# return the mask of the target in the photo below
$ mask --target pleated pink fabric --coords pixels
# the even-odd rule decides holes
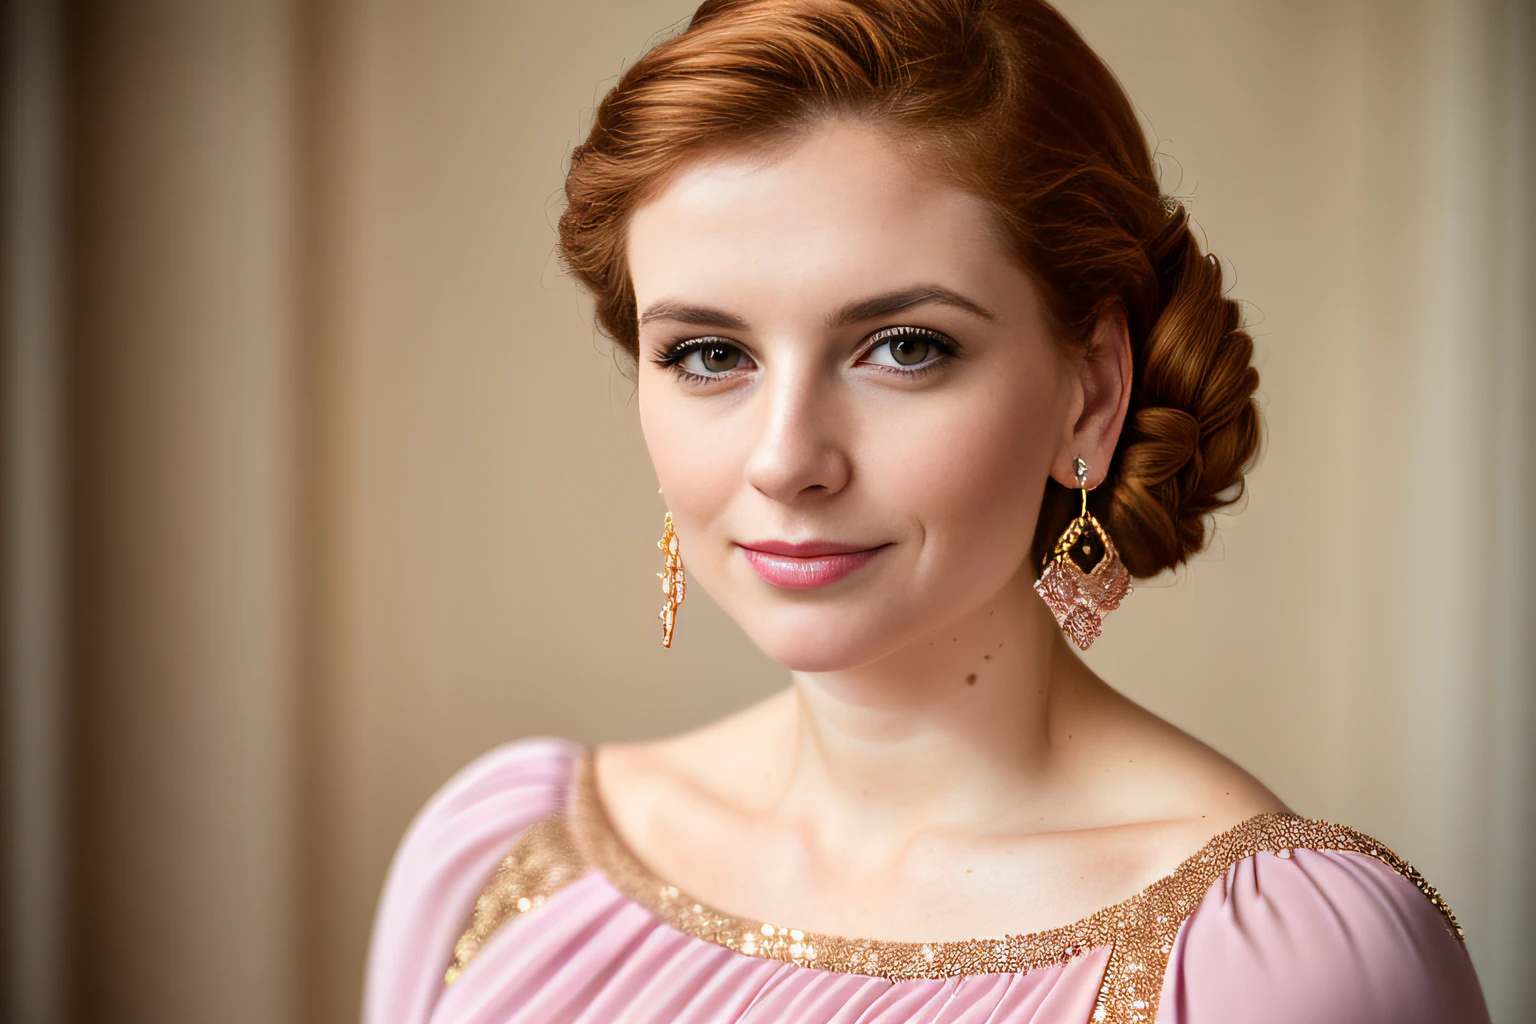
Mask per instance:
[[[365,985],[364,1022],[372,1024],[891,1024],[1082,1024],[1092,1020],[1110,948],[1094,949],[1061,965],[1019,973],[894,981],[750,956],[672,929],[593,869],[534,910],[511,919],[493,935],[452,986],[444,986],[444,969],[482,888],[525,827],[564,808],[582,748],[563,740],[540,738],[508,744],[473,762],[428,802],[406,834],[391,867],[376,916]],[[1471,961],[1436,907],[1407,879],[1374,857],[1351,852],[1296,850],[1285,854],[1259,853],[1240,861],[1214,884],[1178,934],[1164,979],[1157,1020],[1194,1024],[1391,1021],[1395,1024],[1489,1020]]]

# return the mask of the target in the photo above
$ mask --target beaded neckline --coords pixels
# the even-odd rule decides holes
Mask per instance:
[[[1174,936],[1217,879],[1236,863],[1264,851],[1287,857],[1296,849],[1355,852],[1379,859],[1413,882],[1440,911],[1458,939],[1463,935],[1448,905],[1417,871],[1377,841],[1346,827],[1283,813],[1259,814],[1218,835],[1171,872],[1134,895],[1071,924],[1030,933],[927,943],[840,937],[738,916],[707,905],[652,873],[621,840],[597,792],[593,751],[587,748],[577,763],[566,819],[574,847],[586,863],[601,873],[613,887],[678,931],[746,955],[778,960],[826,971],[876,976],[889,979],[946,978],[972,974],[1019,973],[1066,964],[1096,948],[1111,946],[1094,1020],[1132,1022],[1153,1020]]]
[[[539,911],[565,889],[595,871],[619,893],[679,932],[748,956],[776,960],[822,971],[873,976],[892,980],[949,978],[977,974],[1020,973],[1068,964],[1092,950],[1109,948],[1092,1019],[1105,1024],[1145,1024],[1155,1018],[1170,954],[1180,928],[1211,888],[1234,864],[1265,851],[1285,859],[1295,850],[1328,850],[1357,853],[1378,859],[1413,883],[1439,911],[1457,939],[1463,936],[1448,905],[1418,872],[1382,844],[1347,827],[1285,814],[1260,814],[1215,837],[1172,872],[1135,895],[1072,924],[1043,931],[990,938],[921,943],[849,938],[818,933],[732,915],[707,905],[654,875],[623,845],[596,790],[593,752],[586,750],[577,758],[563,807],[524,828],[477,900],[469,923],[454,948],[444,981],[451,985],[492,935],[519,915]]]
[[[1173,886],[1193,869],[1213,863],[1224,839],[1249,832],[1272,818],[1281,821],[1301,820],[1284,814],[1259,815],[1212,839],[1205,848],[1170,874],[1130,898],[1073,923],[1040,931],[982,938],[926,942],[850,938],[803,930],[726,913],[698,900],[652,873],[626,846],[607,812],[597,791],[593,752],[588,749],[581,758],[573,784],[570,811],[574,837],[583,854],[619,891],[685,933],[744,953],[791,961],[827,970],[900,978],[1025,971],[1066,962],[1096,946],[1110,941],[1122,928],[1105,928],[1107,921],[1123,920],[1135,905]]]

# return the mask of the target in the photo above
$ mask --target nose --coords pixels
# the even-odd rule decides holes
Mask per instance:
[[[834,388],[813,366],[790,367],[781,365],[779,373],[770,377],[760,395],[767,403],[762,413],[761,430],[745,466],[746,479],[757,491],[776,501],[789,505],[812,495],[830,495],[845,489],[852,473],[844,436],[845,418]]]

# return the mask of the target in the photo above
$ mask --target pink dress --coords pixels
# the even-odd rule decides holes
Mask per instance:
[[[564,740],[532,739],[504,745],[471,764],[434,796],[410,827],[392,864],[376,918],[365,988],[365,1024],[769,1024],[1075,1024],[1150,1021],[1213,1024],[1284,1022],[1487,1022],[1485,1003],[1452,913],[1420,876],[1383,846],[1347,828],[1285,815],[1262,815],[1218,836],[1171,874],[1135,896],[1072,925],[1037,933],[927,944],[845,939],[737,917],[702,904],[650,874],[620,843],[597,799],[585,750]]]

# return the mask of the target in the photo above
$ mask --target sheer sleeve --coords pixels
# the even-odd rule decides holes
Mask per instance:
[[[1356,852],[1299,849],[1282,853],[1262,852],[1235,863],[1211,889],[1180,931],[1172,949],[1161,998],[1159,1020],[1190,1024],[1273,1024],[1390,1021],[1394,1024],[1489,1021],[1488,1013],[1472,963],[1450,919],[1409,879],[1379,859]]]
[[[582,749],[578,745],[559,739],[537,738],[512,742],[487,753],[459,772],[426,803],[406,832],[392,862],[376,912],[365,978],[363,1024],[420,1024],[428,1020],[444,986],[444,973],[455,943],[483,886],[524,829],[560,808]]]

